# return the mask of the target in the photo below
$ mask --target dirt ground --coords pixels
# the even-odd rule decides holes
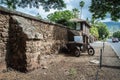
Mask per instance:
[[[43,61],[41,61],[41,64],[44,64],[41,67],[41,68],[35,70],[27,73],[23,73],[15,71],[5,71],[7,70],[0,71],[0,80],[120,80],[120,61],[116,56],[116,55],[112,49],[108,43],[105,48],[105,50],[102,58],[103,58],[102,68],[100,70],[99,68],[99,64],[93,63],[90,61],[95,60],[99,61],[100,52],[100,48],[95,48],[95,52],[96,52],[94,56],[90,56],[86,53],[82,53],[80,57],[77,57],[71,56],[68,54],[49,55],[43,57]]]

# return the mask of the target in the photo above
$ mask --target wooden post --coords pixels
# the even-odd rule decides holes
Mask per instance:
[[[105,44],[103,41],[103,51],[104,53]]]
[[[99,66],[101,70],[102,64],[102,54],[103,52],[101,48],[100,51],[100,65]]]

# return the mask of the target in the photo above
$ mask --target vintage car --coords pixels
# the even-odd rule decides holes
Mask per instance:
[[[75,18],[70,20],[72,22],[74,22],[75,26],[74,24],[75,29],[71,30],[70,29],[67,31],[68,37],[67,35],[68,39],[68,42],[66,44],[66,48],[69,53],[73,53],[74,55],[78,57],[82,52],[86,52],[87,51],[90,56],[91,54],[91,56],[95,54],[95,51],[93,47],[89,44],[90,42],[90,38],[89,37],[90,35],[89,30],[91,27],[88,23],[87,21],[81,19]]]
[[[86,52],[87,50],[87,53],[91,56],[93,56],[95,54],[95,50],[94,49],[90,44],[86,44],[82,42],[81,37],[82,36],[77,36],[77,38],[75,38],[75,41],[70,41],[66,44],[68,52],[73,54],[77,57],[79,57],[82,52]]]

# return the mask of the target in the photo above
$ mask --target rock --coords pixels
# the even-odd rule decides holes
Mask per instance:
[[[4,69],[3,68],[2,73],[5,73],[9,71],[5,69]]]
[[[8,35],[8,33],[3,32],[2,34],[1,32],[1,37],[7,37]]]
[[[97,60],[93,60],[89,61],[90,63],[99,64],[99,61]]]
[[[45,72],[42,74],[46,75],[48,73]]]
[[[44,60],[46,58],[42,56],[41,55],[40,60]]]
[[[35,34],[35,39],[44,39],[42,34],[38,33]]]
[[[69,75],[70,74],[68,70],[65,70],[64,74],[67,75]]]
[[[47,59],[51,56],[49,55],[47,55],[46,54],[45,59]]]
[[[47,66],[43,66],[42,70],[43,69],[48,69],[48,67]]]

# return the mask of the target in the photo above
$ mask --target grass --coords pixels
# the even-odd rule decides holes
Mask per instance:
[[[77,70],[75,68],[71,68],[70,70],[69,68],[69,74],[73,76],[75,76],[77,74]]]

